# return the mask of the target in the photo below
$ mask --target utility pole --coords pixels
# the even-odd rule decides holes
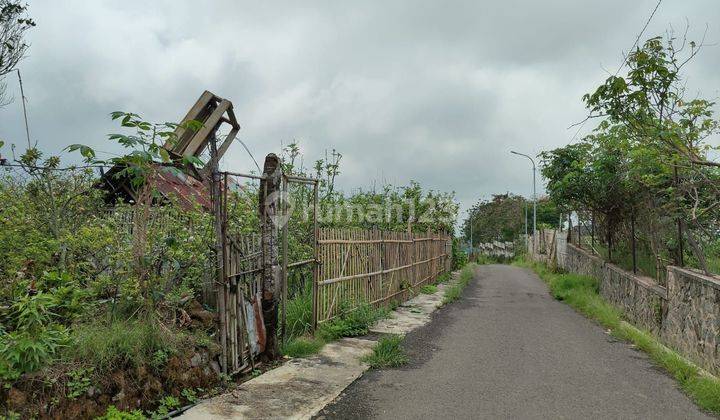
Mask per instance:
[[[511,151],[511,153],[517,155],[522,156],[527,158],[531,161],[532,165],[533,177],[533,236],[535,241],[537,230],[536,218],[537,216],[537,206],[536,183],[536,167],[534,159],[528,155],[516,152],[517,151]]]

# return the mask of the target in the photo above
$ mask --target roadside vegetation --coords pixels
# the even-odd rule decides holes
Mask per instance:
[[[477,265],[474,263],[470,263],[461,269],[457,282],[449,283],[445,289],[445,293],[442,301],[443,305],[456,301],[460,298],[464,289],[473,278],[475,269]]]
[[[585,248],[591,245],[590,234],[594,232],[595,252],[626,269],[633,269],[633,247],[637,269],[643,274],[663,282],[666,264],[684,265],[720,275],[720,205],[720,164],[716,161],[720,147],[716,140],[720,127],[715,100],[703,98],[695,92],[686,91],[685,71],[704,46],[669,32],[665,36],[651,38],[627,55],[627,73],[610,76],[596,89],[582,97],[590,119],[597,120],[597,127],[588,135],[572,144],[541,153],[541,169],[551,201],[564,213],[574,213],[582,228],[574,228],[573,241],[579,242],[577,236],[584,236]]]
[[[88,167],[63,167],[59,156],[48,156],[34,147],[21,153],[13,146],[0,141],[0,154],[13,157],[0,167],[0,383],[0,415],[87,417],[101,415],[113,403],[118,410],[139,410],[146,414],[171,405],[190,405],[192,399],[216,391],[231,381],[217,372],[218,352],[215,309],[203,300],[212,287],[214,260],[212,215],[203,207],[185,205],[170,198],[161,198],[148,176],[159,166],[175,172],[160,144],[174,133],[175,124],[153,124],[132,113],[112,113],[124,133],[108,136],[126,148],[128,154],[105,161],[97,158],[92,148],[74,144],[67,149],[81,154]],[[302,158],[295,143],[285,149],[281,159],[286,173],[320,178],[320,205],[325,208],[366,203],[414,205],[428,217],[412,226],[420,231],[451,231],[456,208],[451,195],[422,189],[419,183],[348,195],[334,188],[341,155],[335,151],[330,158],[317,160],[313,169],[294,166]],[[318,351],[324,340],[362,334],[383,312],[364,306],[324,325],[317,337],[308,337],[311,321],[310,270],[295,270],[289,279],[286,355],[301,355]],[[143,202],[131,204],[110,201],[105,192],[97,188],[99,176],[95,166],[108,167],[123,165]],[[257,184],[248,183],[227,196],[236,222],[231,228],[240,233],[257,232]],[[311,257],[311,222],[292,217],[289,230],[290,258],[294,262]],[[327,221],[329,227],[347,226],[367,228],[365,220],[337,218]],[[308,189],[290,189],[296,203],[309,203]],[[392,221],[378,228],[407,230],[407,221]],[[181,164],[194,166],[202,164],[191,159]],[[430,203],[437,203],[438,212],[433,212]]]
[[[432,294],[436,293],[438,289],[436,285],[425,285],[420,288],[420,292],[424,294]]]
[[[364,357],[362,361],[374,369],[399,367],[408,363],[409,359],[402,345],[403,337],[398,335],[383,336],[374,347],[372,353]]]
[[[698,406],[720,416],[720,380],[705,373],[695,365],[663,345],[650,333],[637,328],[622,320],[622,312],[599,296],[599,282],[593,277],[551,271],[545,264],[521,260],[514,263],[515,265],[532,269],[547,283],[553,297],[568,304],[579,312],[596,321],[617,338],[633,343],[637,348],[647,353],[656,364],[664,369],[677,380],[683,390]]]

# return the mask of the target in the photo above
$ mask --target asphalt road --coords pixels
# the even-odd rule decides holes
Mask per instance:
[[[318,418],[451,419],[482,418],[664,418],[671,419],[708,418],[677,387],[675,381],[654,365],[645,354],[634,349],[628,344],[616,341],[601,328],[566,305],[553,299],[540,279],[527,270],[508,266],[490,265],[480,267],[461,300],[437,311],[432,322],[408,335],[405,344],[412,361],[407,367],[369,372],[348,387],[340,397],[319,414]]]

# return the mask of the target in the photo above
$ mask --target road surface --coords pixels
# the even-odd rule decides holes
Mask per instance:
[[[487,265],[478,267],[475,278],[466,289],[461,300],[437,311],[431,323],[409,334],[404,341],[412,362],[404,368],[368,372],[344,391],[339,398],[320,413],[316,418],[453,419],[486,418],[708,418],[677,387],[676,382],[653,364],[645,354],[634,349],[627,343],[616,341],[599,326],[550,296],[544,283],[531,271],[511,266]]]

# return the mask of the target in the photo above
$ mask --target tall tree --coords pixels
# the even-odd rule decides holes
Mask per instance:
[[[7,96],[7,86],[4,79],[7,74],[15,70],[18,64],[25,56],[29,45],[25,40],[25,33],[31,28],[35,26],[35,22],[27,15],[27,4],[14,0],[0,0],[0,107],[8,104],[11,100]]]

